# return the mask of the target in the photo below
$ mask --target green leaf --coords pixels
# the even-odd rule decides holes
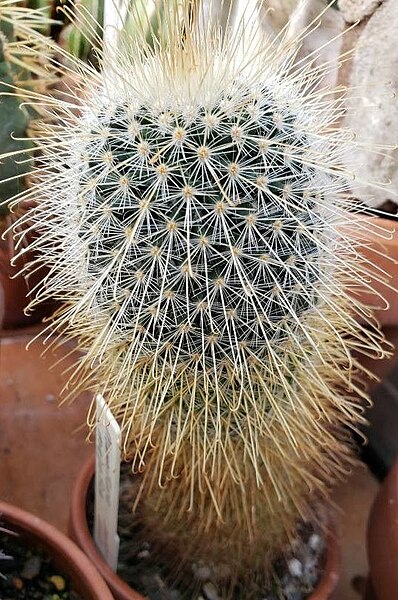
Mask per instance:
[[[4,38],[0,37],[0,153],[11,153],[16,151],[27,150],[33,147],[33,142],[25,136],[29,121],[29,117],[25,109],[20,107],[21,100],[16,94],[4,95],[12,93],[12,88],[8,86],[13,84],[12,72],[9,63],[5,60],[4,49]],[[25,183],[23,174],[29,170],[29,166],[26,162],[22,163],[27,158],[23,154],[15,156],[10,156],[2,159],[0,165],[0,216],[9,213],[8,204],[3,204],[25,188]],[[11,177],[17,177],[9,181],[2,181]]]

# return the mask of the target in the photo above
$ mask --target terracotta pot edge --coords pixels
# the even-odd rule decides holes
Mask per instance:
[[[394,566],[398,552],[398,533],[392,534],[396,531],[398,504],[398,458],[382,483],[371,506],[367,525],[366,538],[367,553],[369,568],[369,578],[374,597],[386,598],[390,599],[389,591],[396,588],[397,575]],[[391,577],[392,572],[395,576]]]
[[[69,532],[72,538],[85,553],[101,573],[113,593],[117,594],[124,600],[145,600],[145,598],[127,584],[112,570],[99,553],[96,547],[88,527],[86,516],[86,503],[85,501],[89,484],[95,472],[95,457],[93,454],[86,462],[80,472],[76,480],[72,493],[71,507],[69,523]]]
[[[61,569],[65,574],[78,583],[82,580],[83,592],[85,588],[91,595],[92,600],[113,600],[110,591],[95,567],[81,549],[69,538],[54,526],[36,515],[9,503],[0,500],[0,514],[12,528],[13,524],[18,529],[37,540],[51,556],[52,551],[57,555],[53,557],[55,564],[62,562]],[[67,573],[69,563],[72,569]],[[76,591],[81,592],[78,588]]]

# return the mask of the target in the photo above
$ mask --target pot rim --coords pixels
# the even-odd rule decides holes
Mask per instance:
[[[88,489],[95,472],[95,455],[92,455],[85,463],[78,476],[73,489],[69,525],[69,529],[71,536],[87,555],[103,575],[112,592],[121,600],[146,600],[143,596],[124,582],[108,565],[98,551],[88,527],[86,515],[86,501]],[[335,588],[339,579],[340,566],[341,560],[338,539],[333,521],[331,521],[331,530],[327,539],[327,551],[325,567],[322,577],[317,586],[306,600],[327,600]]]
[[[0,500],[0,517],[7,525],[21,535],[22,539],[30,539],[42,547],[50,556],[55,565],[67,576],[71,579],[74,589],[86,600],[114,600],[106,584],[92,562],[87,557],[81,549],[69,538],[54,526],[34,514],[6,502]]]
[[[369,571],[368,584],[374,595],[369,598],[389,599],[396,595],[398,577],[396,566],[396,560],[398,549],[397,520],[398,482],[398,459],[396,458],[391,468],[382,483],[373,501],[370,511],[367,526],[366,540]]]
[[[86,499],[89,485],[94,475],[95,469],[95,455],[93,454],[86,462],[79,473],[72,492],[71,507],[69,523],[69,532],[72,538],[102,574],[111,591],[115,594],[122,600],[145,600],[144,596],[140,594],[132,588],[115,573],[106,562],[98,551],[88,526],[86,515]]]

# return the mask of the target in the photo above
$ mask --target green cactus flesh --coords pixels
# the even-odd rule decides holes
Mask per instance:
[[[5,201],[12,198],[24,189],[24,182],[22,175],[30,169],[25,158],[12,156],[13,152],[22,151],[32,147],[32,142],[25,137],[29,119],[26,111],[20,108],[20,101],[17,96],[5,95],[0,98],[0,129],[1,151],[11,153],[9,157],[3,158],[0,163],[0,216],[8,214],[9,210]],[[4,38],[0,37],[0,93],[10,93],[13,80],[11,68],[4,54]]]

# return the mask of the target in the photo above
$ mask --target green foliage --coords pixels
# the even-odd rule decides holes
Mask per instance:
[[[23,174],[30,168],[26,161],[22,162],[13,153],[26,150],[34,145],[25,137],[29,121],[29,116],[26,109],[20,108],[20,99],[14,95],[2,95],[0,102],[0,135],[1,151],[10,155],[2,160],[0,164],[0,217],[9,212],[8,205],[3,203],[23,190],[24,184]],[[8,40],[12,39],[10,35],[12,28],[10,24],[0,20],[0,94],[10,94],[14,82],[15,70],[7,58],[7,52],[6,48],[7,40],[6,35],[10,36]]]
[[[60,38],[60,42],[67,50],[71,55],[87,62],[98,65],[98,58],[94,52],[94,48],[98,49],[99,44],[103,37],[104,13],[104,0],[82,0],[77,3],[79,15],[84,15],[84,19],[80,20],[76,18],[76,11],[74,6],[67,7],[65,11],[67,22],[62,31]]]
[[[38,111],[22,105],[31,92],[41,92],[54,81],[53,70],[47,68],[49,51],[43,33],[48,33],[53,22],[50,18],[50,3],[36,3],[38,8],[26,8],[17,0],[0,0],[0,148],[3,156],[0,162],[0,216],[5,217],[9,212],[8,200],[15,197],[26,188],[25,174],[31,170],[34,144],[29,138],[29,129],[33,120],[38,116]]]

